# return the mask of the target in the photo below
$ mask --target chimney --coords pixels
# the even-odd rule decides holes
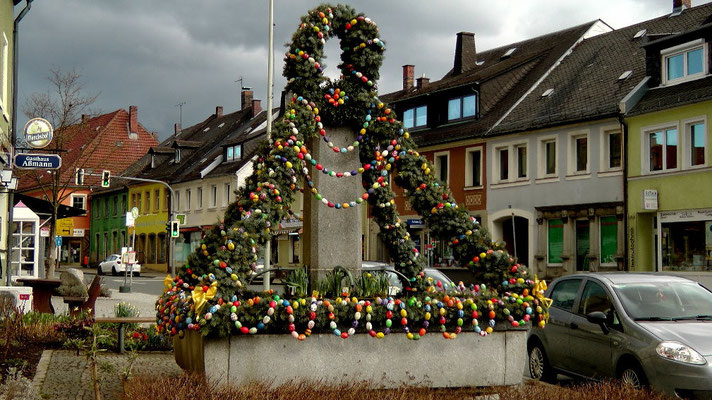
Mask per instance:
[[[174,126],[174,135],[177,135],[181,133],[182,129],[181,124],[179,123],[175,123]]]
[[[216,110],[215,114],[217,118],[219,118],[223,116],[223,107],[221,106],[216,106]]]
[[[456,75],[461,73],[465,70],[467,65],[475,62],[476,56],[476,51],[474,33],[468,32],[459,32],[457,35],[454,64],[453,71]]]
[[[261,112],[262,108],[261,107],[261,100],[251,100],[252,113],[252,117],[254,117]]]
[[[82,124],[84,124],[88,122],[90,118],[91,117],[87,114],[82,114],[81,116],[81,120]]]
[[[423,76],[417,79],[417,88],[420,89],[427,87],[429,84],[429,80],[431,80],[424,75],[426,74],[423,74]]]
[[[414,65],[404,65],[402,66],[403,76],[403,88],[401,88],[405,91],[412,89],[414,85]]]
[[[129,107],[129,134],[138,133],[137,111],[137,106],[133,105]]]
[[[253,95],[253,91],[251,90],[243,90],[241,93],[241,110],[243,110],[252,105]]]
[[[674,13],[676,12],[680,12],[684,9],[688,9],[692,8],[691,1],[692,0],[673,0],[673,8],[672,12]]]

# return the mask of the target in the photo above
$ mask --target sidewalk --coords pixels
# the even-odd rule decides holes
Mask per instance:
[[[76,351],[64,350],[45,350],[32,383],[37,392],[41,394],[43,399],[68,400],[93,400],[93,388],[90,365],[84,354],[76,355]],[[114,353],[106,352],[99,355],[100,385],[101,394],[103,399],[120,399],[122,392],[120,375],[128,366],[128,355],[121,355]],[[175,362],[172,352],[141,352],[133,365],[132,371],[133,377],[146,376],[178,376],[183,372]],[[103,365],[110,365],[109,371],[101,367]]]

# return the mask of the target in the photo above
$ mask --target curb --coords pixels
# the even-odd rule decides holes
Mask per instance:
[[[54,350],[44,350],[42,354],[41,358],[37,366],[36,373],[32,381],[32,386],[36,393],[40,394],[43,385],[46,378],[49,366],[50,361],[52,357]]]

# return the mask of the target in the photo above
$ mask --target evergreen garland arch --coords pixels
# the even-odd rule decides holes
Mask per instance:
[[[320,327],[345,337],[355,333],[365,310],[369,310],[365,331],[375,337],[389,333],[394,310],[399,308],[404,331],[412,338],[409,326],[414,320],[423,321],[420,333],[425,334],[435,308],[439,309],[441,330],[445,333],[447,319],[459,334],[466,309],[476,332],[481,332],[478,319],[489,317],[489,332],[496,321],[507,321],[515,327],[533,320],[543,326],[547,317],[547,299],[543,298],[544,283],[532,278],[504,249],[504,243],[493,243],[489,235],[465,210],[457,205],[449,189],[433,176],[429,162],[418,151],[408,132],[389,107],[378,99],[376,85],[385,47],[375,23],[349,6],[323,4],[302,17],[285,57],[284,76],[288,78],[287,89],[293,95],[282,119],[275,123],[270,141],[263,144],[253,165],[254,172],[238,192],[238,199],[228,207],[223,221],[206,236],[176,277],[166,279],[167,290],[156,304],[159,330],[175,335],[187,329],[220,335],[287,330],[299,339],[306,335],[296,334],[300,322],[306,334]],[[246,296],[244,280],[256,266],[258,247],[271,237],[271,229],[292,212],[289,208],[298,190],[313,196],[335,212],[354,212],[348,209],[368,203],[381,230],[379,236],[387,246],[396,268],[405,276],[403,299],[377,299],[373,302],[354,299],[282,299],[275,295]],[[398,185],[404,189],[414,210],[423,217],[434,237],[449,241],[459,265],[467,266],[482,282],[466,295],[435,299],[423,274],[423,261],[396,210],[393,192],[389,186],[391,173]],[[336,179],[362,179],[365,194],[360,198],[335,201],[323,198],[311,180],[310,172],[327,174]],[[309,144],[320,145],[320,137],[334,152],[358,151],[362,166],[352,171],[330,171],[310,155]],[[337,36],[342,50],[340,65],[341,78],[333,82],[324,77],[322,60],[325,41]],[[327,126],[350,126],[358,135],[357,140],[342,147],[328,140]],[[379,333],[371,322],[371,318],[386,317],[386,324]],[[341,332],[338,326],[353,321],[347,331]]]

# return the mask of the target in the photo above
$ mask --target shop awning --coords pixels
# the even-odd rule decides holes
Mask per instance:
[[[14,195],[14,201],[13,205],[15,205],[21,201],[30,209],[43,219],[49,218],[52,214],[52,204],[48,201],[22,194],[16,193]],[[57,219],[79,216],[83,216],[86,214],[86,210],[66,205],[60,205],[58,209]]]

